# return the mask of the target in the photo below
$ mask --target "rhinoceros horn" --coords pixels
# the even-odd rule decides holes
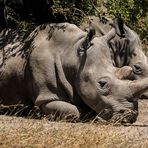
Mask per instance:
[[[130,78],[132,72],[132,68],[129,66],[124,66],[120,68],[118,68],[116,69],[115,74],[118,79],[126,79]]]
[[[130,82],[129,85],[131,92],[134,97],[138,97],[146,91],[148,90],[148,85],[147,81],[148,83],[148,78],[143,78],[145,79],[135,80]]]
[[[105,35],[104,36],[104,37],[107,42],[107,43],[115,37],[116,33],[115,28],[113,28]]]

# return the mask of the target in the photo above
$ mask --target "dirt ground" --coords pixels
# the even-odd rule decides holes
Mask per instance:
[[[132,125],[128,126],[124,126],[106,125],[98,123],[77,123],[55,122],[47,121],[46,119],[40,120],[20,118],[21,117],[0,116],[0,148],[29,148],[43,148],[41,147],[48,148],[108,148],[106,147],[113,148],[119,147],[124,148],[148,148],[148,100],[140,100],[139,107],[139,116],[137,122]]]

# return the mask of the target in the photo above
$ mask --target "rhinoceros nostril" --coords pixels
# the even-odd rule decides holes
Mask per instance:
[[[140,99],[146,99],[147,101],[148,97],[148,94],[142,94],[140,97]]]
[[[122,114],[126,111],[122,109],[118,112]]]
[[[98,90],[100,94],[105,96],[109,94],[110,90],[110,82],[109,78],[102,78],[98,80],[97,83],[97,90]]]

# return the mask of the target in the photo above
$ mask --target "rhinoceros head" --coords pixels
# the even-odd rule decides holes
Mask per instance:
[[[137,79],[147,77],[148,73],[148,62],[147,58],[142,49],[141,41],[140,41],[139,37],[136,32],[135,32],[125,25],[123,20],[121,17],[117,17],[119,18],[115,19],[115,26],[117,34],[122,38],[118,39],[120,45],[116,47],[118,48],[117,50],[122,52],[123,53],[120,57],[120,62],[130,66],[133,68],[133,79]],[[120,65],[123,66],[123,65],[124,64]]]
[[[143,79],[139,81],[137,80],[133,81],[127,80],[122,80],[117,77],[117,72],[120,71],[118,68],[118,70],[112,65],[108,43],[115,35],[115,28],[105,35],[101,37],[94,37],[94,30],[90,29],[86,38],[81,41],[81,45],[78,49],[78,55],[81,61],[77,75],[76,86],[77,90],[83,101],[97,113],[101,115],[105,119],[109,119],[115,114],[125,114],[126,112],[131,113],[124,116],[122,122],[135,122],[138,114],[137,112],[138,110],[137,99],[140,94],[147,88],[148,84],[146,83],[147,79]]]
[[[126,65],[128,65],[132,67],[133,71],[132,76],[131,74],[131,79],[139,79],[144,78],[148,76],[148,61],[147,57],[144,52],[142,48],[141,42],[139,37],[138,34],[125,25],[123,19],[119,17],[120,18],[117,18],[115,23],[113,24],[117,24],[115,26],[117,33],[121,38],[118,38],[117,41],[119,43],[117,46],[117,51],[121,51],[123,53],[120,57],[120,63],[124,63],[125,66]],[[147,92],[142,95],[142,98],[148,98],[148,92]],[[122,66],[123,66],[123,64],[121,65]],[[118,46],[119,45],[121,46]]]

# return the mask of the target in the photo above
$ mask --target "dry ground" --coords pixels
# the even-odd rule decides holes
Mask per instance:
[[[148,148],[148,100],[141,100],[139,105],[140,111],[139,117],[136,123],[131,126],[127,126],[103,125],[99,123],[76,123],[54,122],[50,122],[45,119],[41,120],[29,119],[5,116],[0,116],[0,148],[10,148],[8,147],[17,148],[38,148],[42,147],[53,148],[107,148],[105,147],[112,148],[120,147],[123,148]]]

